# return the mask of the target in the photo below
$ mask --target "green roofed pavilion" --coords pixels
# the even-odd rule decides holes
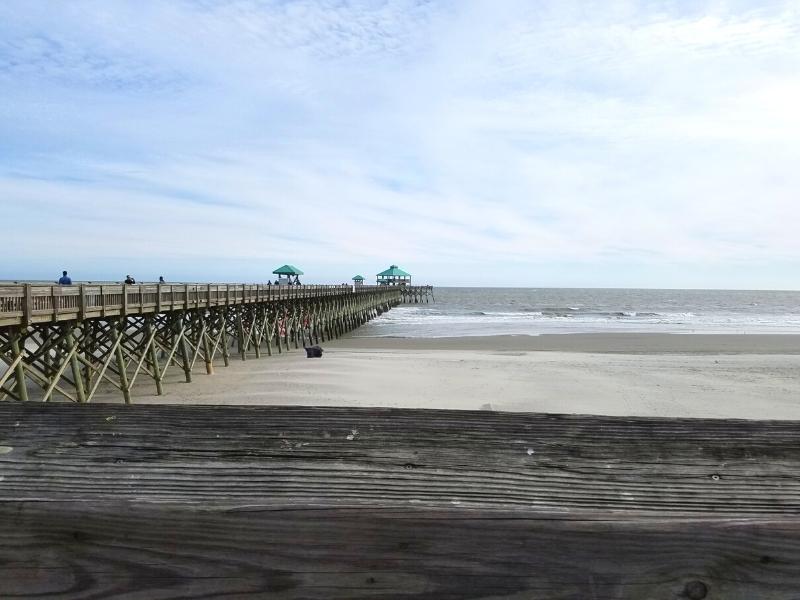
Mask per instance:
[[[363,285],[364,279],[364,277],[360,275],[357,275],[352,278],[354,285]]]
[[[410,283],[411,275],[405,271],[401,269],[396,265],[391,265],[388,269],[378,274],[377,275],[377,281],[378,285],[405,285]]]
[[[280,275],[290,276],[303,275],[303,271],[292,265],[284,265],[273,271],[273,274]]]
[[[273,274],[278,275],[278,279],[275,283],[279,285],[294,285],[300,284],[299,275],[304,275],[303,271],[292,265],[286,264],[273,271]]]

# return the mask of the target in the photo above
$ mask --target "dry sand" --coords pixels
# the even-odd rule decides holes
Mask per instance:
[[[470,409],[536,412],[685,417],[719,417],[761,419],[800,419],[800,336],[718,335],[591,334],[587,335],[509,336],[417,340],[393,338],[347,338],[327,344],[323,359],[307,359],[302,350],[275,357],[232,362],[229,368],[218,367],[214,376],[196,373],[194,384],[179,383],[180,374],[174,369],[162,397],[149,396],[149,387],[136,384],[134,402],[171,402],[209,404],[298,404]]]

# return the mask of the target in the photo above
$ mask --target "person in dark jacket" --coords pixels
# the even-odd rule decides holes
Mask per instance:
[[[58,284],[63,285],[71,285],[72,283],[71,279],[68,275],[68,273],[65,269],[63,272],[62,270],[62,277],[58,279]]]

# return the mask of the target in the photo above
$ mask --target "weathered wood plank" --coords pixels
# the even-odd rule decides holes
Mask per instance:
[[[482,507],[534,509],[563,512],[609,510],[689,514],[800,515],[800,427],[794,422],[629,418],[507,414],[482,411],[419,411],[415,410],[287,407],[215,407],[99,405],[95,408],[12,404],[0,405],[0,435],[14,451],[1,457],[5,474],[3,498],[15,499],[46,492],[51,499],[127,497],[236,504],[252,495],[272,504],[323,499],[327,502],[400,503],[415,502],[447,507],[457,501]],[[230,489],[242,479],[247,486]]]
[[[58,594],[60,598],[268,597],[273,598],[796,598],[800,583],[800,429],[795,422],[630,418],[416,410],[285,407],[221,407],[17,404],[0,404],[0,597]]]
[[[244,507],[226,512],[157,504],[30,503],[1,504],[0,589],[3,598],[49,594],[61,598],[185,598],[234,597],[305,598],[524,599],[686,599],[687,586],[699,581],[706,590],[705,598],[730,600],[796,598],[800,569],[800,530],[796,523],[668,520],[657,522],[529,518],[516,513],[463,510],[348,508],[333,509]]]

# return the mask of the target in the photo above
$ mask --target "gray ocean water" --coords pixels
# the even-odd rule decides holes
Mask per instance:
[[[398,337],[452,337],[486,335],[534,335],[554,333],[617,332],[710,333],[800,333],[800,291],[682,290],[622,289],[494,288],[435,288],[435,303],[399,306],[357,330],[354,335],[361,337],[387,336]]]

